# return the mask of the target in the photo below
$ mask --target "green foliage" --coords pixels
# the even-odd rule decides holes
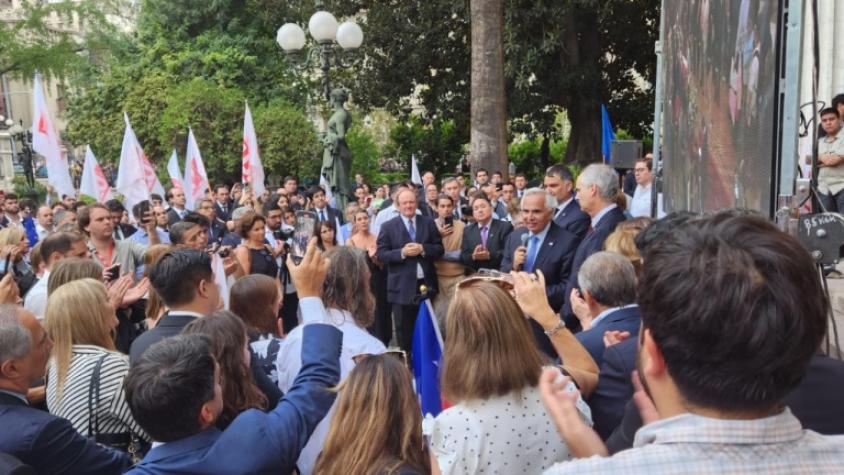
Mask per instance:
[[[239,181],[242,146],[242,127],[244,104],[244,97],[240,90],[217,87],[208,80],[198,79],[175,86],[170,93],[168,104],[158,119],[157,136],[159,143],[173,144],[177,150],[186,150],[188,127],[192,128],[209,177],[213,181]]]
[[[376,175],[380,172],[378,165],[381,154],[380,147],[376,144],[375,139],[365,128],[353,126],[346,136],[347,144],[352,153],[353,159],[351,169],[353,173],[361,173],[369,183],[375,183]]]
[[[512,162],[516,165],[517,171],[525,174],[529,177],[538,177],[542,175],[544,171],[541,161],[541,145],[542,139],[538,137],[537,138],[518,141],[511,143],[508,148],[508,156]],[[562,162],[566,151],[567,142],[563,140],[550,141],[549,148],[549,163],[558,163]]]
[[[145,0],[140,11],[137,35],[128,41],[114,42],[108,61],[90,68],[78,80],[69,104],[67,137],[75,145],[90,144],[101,161],[115,163],[119,156],[124,128],[123,113],[127,113],[141,145],[163,177],[167,159],[174,148],[184,156],[188,125],[192,126],[211,181],[231,181],[240,180],[241,147],[244,101],[249,99],[266,172],[316,174],[316,160],[320,154],[313,125],[294,104],[305,106],[310,83],[295,77],[275,42],[275,30],[283,21],[277,16],[291,10],[271,0],[190,0],[179,2],[168,0]],[[265,11],[272,4],[272,13]]]
[[[3,20],[0,24],[0,74],[10,74],[14,76],[28,78],[37,70],[49,77],[64,77],[85,68],[87,61],[98,55],[106,37],[114,33],[115,27],[107,21],[107,16],[121,13],[129,5],[121,0],[84,0],[56,2],[24,0],[14,14],[17,20]],[[84,27],[84,35],[78,35],[73,30],[75,24]]]
[[[388,156],[396,157],[406,170],[410,170],[411,155],[416,154],[420,172],[430,170],[439,175],[452,173],[464,154],[465,140],[458,134],[454,121],[437,121],[425,124],[422,119],[412,115],[407,121],[396,125],[391,129],[390,136],[391,141],[387,146],[385,151]]]
[[[12,182],[14,191],[18,198],[22,199],[26,198],[31,189],[28,184],[25,177],[22,175],[13,176]],[[45,186],[36,179],[34,188],[37,194],[37,198],[39,203],[44,201],[47,191]]]
[[[650,126],[653,108],[653,89],[638,87],[642,80],[652,82],[655,71],[653,45],[658,33],[659,0],[510,0],[505,3],[505,73],[510,133],[559,139],[561,131],[555,117],[562,110],[569,110],[574,133],[578,122],[588,118],[587,126],[593,134],[600,132],[599,103],[606,103],[615,123],[639,136],[645,135]],[[377,0],[339,0],[334,7],[346,15],[365,10],[366,16],[360,18],[366,37],[367,62],[355,80],[356,101],[364,107],[383,107],[404,117],[421,109],[424,118],[434,121],[452,121],[463,142],[468,142],[469,106],[470,37],[469,4],[468,0],[407,0],[396,2]],[[417,95],[419,103],[412,106],[406,98]]]
[[[317,137],[313,123],[302,112],[283,100],[276,100],[267,105],[257,107],[253,109],[253,118],[260,149],[263,166],[267,175],[272,173],[282,177],[288,175],[299,176],[302,181],[313,178],[317,179],[322,161],[322,147]]]

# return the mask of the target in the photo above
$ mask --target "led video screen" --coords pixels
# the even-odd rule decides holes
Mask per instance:
[[[778,0],[674,0],[665,2],[664,59],[665,97],[663,132],[664,193],[666,210],[705,211],[736,207],[754,209],[767,213],[771,206],[775,123],[776,47]]]

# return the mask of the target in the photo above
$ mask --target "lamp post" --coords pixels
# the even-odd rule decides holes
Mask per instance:
[[[325,100],[330,102],[330,91],[329,72],[332,67],[348,68],[356,64],[360,59],[354,55],[363,42],[363,33],[359,25],[351,20],[339,24],[333,14],[322,9],[322,2],[317,0],[316,5],[318,11],[312,15],[308,23],[308,31],[315,44],[311,46],[305,54],[301,54],[307,42],[304,30],[297,23],[286,23],[278,29],[276,41],[285,53],[291,65],[300,72],[317,66],[322,72],[322,84]]]
[[[317,66],[322,73],[322,87],[325,100],[333,111],[325,127],[325,133],[320,135],[324,148],[320,176],[325,179],[327,186],[332,192],[338,209],[343,209],[352,192],[349,177],[352,158],[352,154],[346,142],[346,133],[352,123],[351,113],[343,107],[348,98],[348,91],[340,88],[333,90],[330,85],[329,74],[332,67],[348,68],[354,66],[360,59],[360,55],[354,54],[363,43],[363,31],[354,21],[346,21],[339,25],[334,15],[324,10],[321,1],[316,1],[317,12],[312,15],[308,23],[308,31],[315,44],[311,45],[304,54],[300,54],[307,43],[305,33],[300,26],[294,23],[286,23],[277,31],[277,42],[286,54],[290,64],[298,71],[303,71]]]

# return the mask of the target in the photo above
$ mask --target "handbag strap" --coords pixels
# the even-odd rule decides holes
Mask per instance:
[[[99,357],[96,363],[89,382],[89,386],[88,409],[89,413],[88,428],[88,436],[93,437],[99,434],[99,418],[98,414],[100,390],[100,384],[99,384],[101,369],[103,363],[108,353],[105,353]],[[92,418],[93,420],[93,429],[92,426]]]

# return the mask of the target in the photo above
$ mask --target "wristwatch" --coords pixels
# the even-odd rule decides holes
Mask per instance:
[[[557,324],[553,328],[549,330],[545,330],[544,333],[549,337],[554,335],[562,329],[565,328],[565,323],[562,318],[561,318]]]

